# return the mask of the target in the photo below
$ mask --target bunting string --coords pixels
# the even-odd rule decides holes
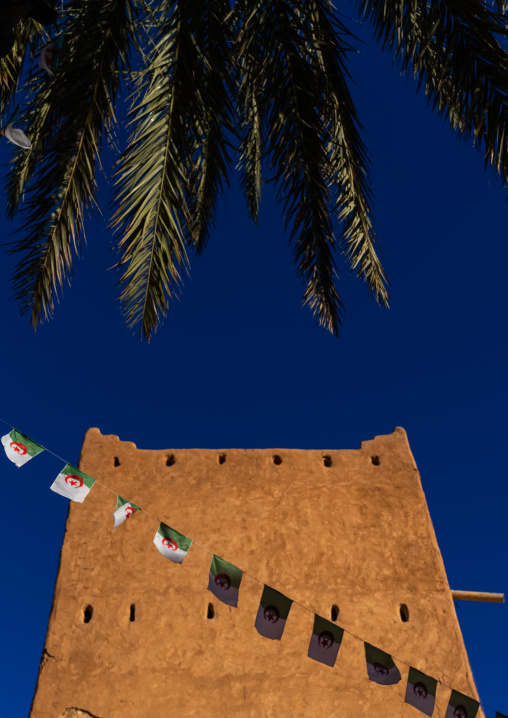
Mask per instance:
[[[386,653],[368,643],[360,636],[346,628],[322,618],[311,608],[272,589],[260,579],[248,572],[237,568],[218,556],[206,546],[177,532],[169,527],[157,517],[143,509],[123,499],[112,489],[104,483],[81,472],[56,453],[44,446],[30,439],[26,435],[0,417],[0,422],[21,435],[37,448],[25,460],[20,463],[8,453],[7,440],[11,434],[1,437],[7,455],[18,467],[44,450],[66,465],[55,481],[51,488],[57,492],[71,499],[68,490],[60,491],[57,483],[60,477],[66,476],[65,471],[68,467],[80,472],[78,477],[67,473],[67,478],[76,478],[85,477],[91,480],[91,485],[86,487],[83,498],[73,499],[82,502],[95,482],[117,497],[121,507],[129,504],[133,508],[115,527],[137,510],[142,511],[160,525],[154,542],[161,553],[175,562],[182,562],[192,543],[213,557],[211,571],[215,570],[216,586],[210,589],[220,600],[231,606],[237,606],[236,602],[230,603],[224,599],[222,588],[228,590],[233,586],[238,592],[242,574],[264,587],[255,627],[261,634],[269,638],[280,638],[284,629],[285,620],[292,603],[315,616],[314,631],[309,649],[309,656],[311,657],[312,640],[316,637],[320,621],[322,629],[326,625],[332,630],[324,630],[319,633],[319,639],[329,641],[325,648],[337,645],[333,662],[328,664],[333,666],[344,632],[365,645],[367,668],[370,680],[386,685],[400,683],[401,677],[393,659],[409,668],[408,686],[412,684],[418,702],[418,685],[422,686],[426,694],[428,686],[437,683],[452,691],[445,718],[473,718],[479,706],[495,713],[497,718],[508,718],[490,706],[456,691],[449,685],[440,679],[434,679],[413,668],[411,664],[396,655]],[[280,636],[270,635],[263,631],[270,630],[270,609],[277,611],[276,623],[282,618],[283,624]],[[409,691],[406,691],[406,701],[430,716],[434,707],[434,702],[428,713],[428,709],[407,699]],[[267,625],[261,631],[258,621],[262,607],[263,608]],[[178,547],[183,547],[179,552],[184,555],[180,557],[170,555],[176,550],[171,544],[180,541]],[[426,683],[418,683],[418,677],[426,678]],[[219,572],[226,565],[228,574]],[[279,607],[274,609],[274,605],[279,601]],[[320,658],[315,658],[322,662],[328,662]],[[181,539],[187,540],[187,544],[182,543]],[[235,570],[238,575],[235,582]],[[287,604],[284,611],[284,600]],[[468,703],[467,708],[462,703]],[[225,584],[221,586],[221,579]],[[26,447],[22,446],[27,454]],[[219,567],[214,569],[214,565]]]

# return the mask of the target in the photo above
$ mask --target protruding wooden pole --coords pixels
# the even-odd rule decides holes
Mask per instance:
[[[478,601],[485,602],[504,603],[505,598],[503,593],[498,593],[475,592],[469,591],[460,591],[452,590],[452,598],[455,600]]]

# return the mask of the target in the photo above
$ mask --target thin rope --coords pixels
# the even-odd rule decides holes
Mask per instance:
[[[314,615],[321,615],[307,606],[293,599],[289,599],[294,604]],[[359,641],[365,644],[365,640],[351,631],[337,624],[344,632]],[[38,444],[46,451],[60,460],[66,465],[74,466],[52,451],[48,449],[41,444]],[[194,544],[212,556],[215,555],[213,551],[191,538],[191,540]],[[248,576],[261,585],[267,586],[267,584],[252,574],[242,570],[242,574]],[[472,700],[479,703],[482,708],[498,713],[497,709],[495,709],[482,702],[468,696]],[[140,507],[138,509],[160,524],[167,525],[158,518]],[[390,654],[391,658],[411,668],[412,665],[394,654]],[[103,483],[94,478],[95,482],[116,496],[118,496],[117,492],[113,490]],[[0,421],[12,429],[24,433],[0,417]],[[455,689],[439,679],[435,679],[441,685],[453,691]]]

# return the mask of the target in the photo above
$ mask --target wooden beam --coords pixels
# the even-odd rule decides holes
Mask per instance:
[[[485,602],[504,603],[505,598],[503,593],[474,592],[470,591],[460,591],[452,590],[452,596],[453,600],[480,601]]]

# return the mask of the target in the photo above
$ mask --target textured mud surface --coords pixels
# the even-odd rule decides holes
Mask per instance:
[[[386,718],[415,717],[415,709],[403,703],[408,667],[399,661],[403,681],[396,686],[379,686],[368,681],[362,642],[346,634],[334,669],[308,659],[307,654],[314,615],[293,603],[281,642],[264,639],[253,629],[263,585],[244,575],[237,610],[220,603],[206,590],[211,556],[195,543],[181,566],[162,558],[152,543],[158,524],[149,513],[327,619],[338,614],[339,625],[464,693],[475,696],[475,689],[444,568],[415,464],[403,429],[365,442],[359,450],[138,450],[135,445],[90,429],[83,445],[80,468],[144,509],[113,532],[114,495],[96,483],[83,505],[71,504],[43,660],[31,716],[35,718],[150,718],[161,715],[240,718],[332,716],[341,717],[382,715]],[[444,715],[450,691],[438,685],[436,715]]]

